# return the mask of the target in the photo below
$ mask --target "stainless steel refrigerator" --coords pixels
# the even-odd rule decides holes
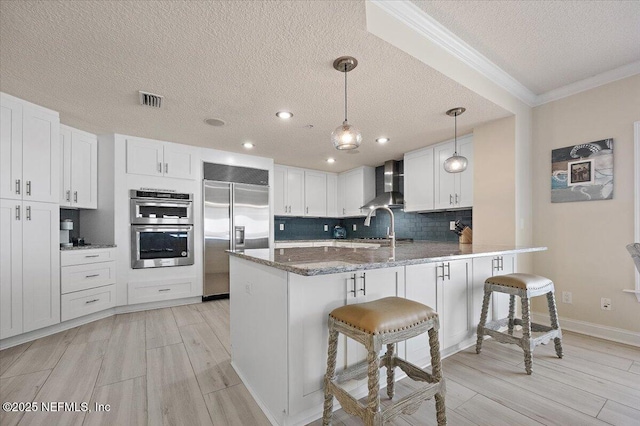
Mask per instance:
[[[205,180],[203,188],[204,200],[204,236],[205,240],[204,249],[204,278],[203,299],[228,295],[229,291],[229,260],[226,250],[257,249],[269,247],[269,186],[259,185],[221,182]]]

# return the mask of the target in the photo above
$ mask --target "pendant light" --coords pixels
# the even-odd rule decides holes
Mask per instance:
[[[343,123],[332,132],[331,137],[332,142],[335,148],[339,150],[352,150],[358,148],[360,145],[362,140],[362,136],[359,130],[348,123],[347,118],[347,73],[356,67],[358,63],[355,58],[348,56],[338,57],[334,62],[333,66],[336,70],[344,73],[345,79],[345,118]]]
[[[457,116],[460,115],[466,111],[466,109],[462,107],[457,107],[447,111],[446,114],[454,117],[454,151],[453,155],[445,160],[444,164],[444,168],[446,172],[453,173],[458,173],[462,172],[467,169],[468,161],[464,156],[458,155],[457,150]]]

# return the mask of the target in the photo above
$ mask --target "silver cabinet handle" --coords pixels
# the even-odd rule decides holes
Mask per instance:
[[[100,276],[100,274],[93,274],[89,275],[86,275],[85,278],[92,278]]]
[[[447,269],[447,275],[446,275],[449,280],[451,280],[450,271],[450,264],[448,261],[446,265]],[[443,266],[443,279],[444,277],[444,264]]]
[[[307,205],[306,210],[306,214],[310,213],[309,212],[309,208]]]
[[[455,203],[456,205],[459,204],[458,198],[458,194],[456,192],[455,197]]]
[[[443,279],[443,281],[445,276],[444,273],[444,264],[440,265],[437,265],[436,268],[436,278],[439,279]],[[442,268],[442,275],[439,275],[438,273],[438,269],[441,268]]]
[[[26,208],[26,219],[30,221],[31,221],[31,208],[32,207],[28,206]]]
[[[21,186],[21,180],[19,179],[18,178],[15,182],[16,186],[15,191],[16,194],[20,194]]]
[[[162,173],[162,164],[160,161],[158,164],[158,172],[161,173]]]
[[[165,163],[164,166],[164,170],[165,174],[168,173],[168,163]]]
[[[366,273],[363,273],[361,277],[360,277],[363,281],[363,286],[361,290],[362,291],[364,296],[366,296]]]
[[[342,215],[346,214],[345,208],[341,209],[344,211],[342,213],[344,214]]]
[[[499,262],[499,267],[502,272],[504,269],[503,257],[501,256],[498,258]]]
[[[31,195],[31,181],[27,181],[26,186],[26,195]]]
[[[96,302],[100,300],[101,299],[94,299],[92,300],[86,301],[85,304],[88,304]]]
[[[20,220],[20,205],[17,205],[16,208],[16,220]]]
[[[85,255],[85,258],[96,258],[100,256],[101,255]]]
[[[77,203],[78,201],[78,192],[76,191],[74,191],[74,202]]]
[[[170,289],[160,289],[157,291],[162,292],[166,292],[172,290]]]
[[[450,196],[450,205],[453,205],[453,197],[451,193]]]
[[[349,292],[353,294],[354,298],[355,297],[357,292],[356,287],[356,274],[353,274],[351,278],[349,279],[353,281],[353,288]]]
[[[66,201],[71,201],[70,196],[71,191],[69,190],[67,190],[66,193]]]

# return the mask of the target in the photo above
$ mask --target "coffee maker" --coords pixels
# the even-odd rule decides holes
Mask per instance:
[[[60,222],[60,247],[72,247],[70,232],[73,228],[73,221],[70,219],[65,219]]]

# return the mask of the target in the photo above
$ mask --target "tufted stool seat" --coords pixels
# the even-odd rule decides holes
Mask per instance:
[[[562,333],[558,321],[554,293],[554,283],[549,279],[538,275],[522,273],[515,273],[491,277],[485,280],[483,304],[480,321],[477,330],[477,337],[476,352],[480,354],[483,339],[486,334],[501,343],[515,343],[523,349],[525,357],[525,369],[528,375],[532,373],[532,353],[535,347],[540,344],[547,344],[552,338],[554,341],[556,353],[559,358],[563,356],[561,343]],[[507,319],[499,319],[486,323],[490,299],[493,292],[506,293],[510,295],[509,312]],[[550,318],[551,326],[532,323],[530,319],[530,309],[529,298],[546,294]],[[514,318],[515,312],[515,296],[520,296],[522,304],[522,319]],[[522,337],[513,336],[513,330],[516,325],[522,326]],[[543,334],[535,338],[531,337],[531,332],[542,332]],[[498,331],[507,325],[507,333]]]
[[[374,301],[344,306],[333,310],[329,315],[329,346],[324,388],[325,395],[323,421],[324,426],[331,424],[334,397],[339,401],[342,407],[347,413],[360,417],[366,425],[381,425],[401,414],[410,414],[416,411],[424,400],[435,397],[438,425],[446,424],[444,399],[445,391],[445,383],[442,377],[438,337],[439,320],[437,312],[429,307],[414,301],[396,297],[388,297]],[[395,344],[419,335],[428,331],[431,357],[431,374],[416,366],[394,355]],[[427,384],[381,410],[379,392],[379,370],[382,366],[387,368],[387,394],[390,399],[394,396],[394,369],[398,367],[412,379]],[[345,369],[339,374],[335,373],[339,332],[364,345],[367,350],[367,361]],[[351,379],[368,376],[368,401],[366,407],[340,386],[341,382]],[[379,355],[383,345],[387,346],[387,350],[380,360]]]

